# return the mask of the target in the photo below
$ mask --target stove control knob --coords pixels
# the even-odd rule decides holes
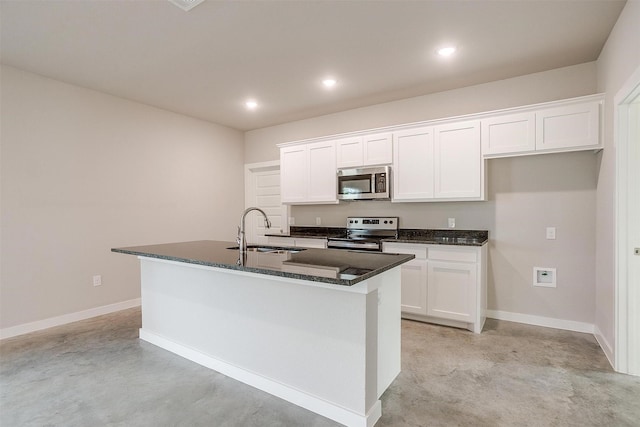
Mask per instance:
[[[389,222],[386,220],[385,219],[384,224],[387,224]]]
[[[392,224],[393,224],[393,220],[390,220],[389,223]]]

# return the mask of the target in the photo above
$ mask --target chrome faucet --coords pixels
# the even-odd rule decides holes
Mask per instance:
[[[247,244],[245,236],[245,219],[248,213],[254,210],[260,212],[264,216],[265,224],[266,228],[271,228],[271,223],[266,214],[262,209],[255,207],[248,207],[242,215],[240,225],[238,228],[238,234],[236,240],[238,244],[240,252],[243,253],[247,251]]]

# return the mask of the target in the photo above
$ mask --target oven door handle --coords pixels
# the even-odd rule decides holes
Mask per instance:
[[[328,247],[354,249],[370,249],[379,250],[379,244],[371,242],[365,243],[355,243],[346,241],[328,240]]]

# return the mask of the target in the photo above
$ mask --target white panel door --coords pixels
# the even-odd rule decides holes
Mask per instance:
[[[477,307],[476,301],[477,283],[477,264],[434,261],[428,261],[427,293],[427,315],[447,319],[471,323],[475,322]]]
[[[433,198],[434,193],[433,178],[434,145],[433,138],[433,127],[420,128],[397,132],[393,134],[393,188],[392,201],[417,201]]]
[[[483,156],[492,155],[531,152],[535,151],[535,113],[530,112],[528,113],[511,114],[488,118],[481,121],[481,130],[482,152]]]
[[[480,121],[468,121],[436,127],[434,135],[434,195],[435,199],[448,198],[482,198],[482,160],[480,142]]]
[[[298,145],[280,149],[281,179],[281,195],[283,203],[293,203],[306,201],[309,182],[308,178],[309,174],[308,153],[308,148],[304,145]]]
[[[554,150],[579,147],[599,146],[599,114],[600,102],[590,102],[547,109],[536,112],[536,150]]]
[[[381,133],[383,134],[365,135],[363,138],[363,163],[365,166],[376,165],[388,165],[392,163],[393,155],[392,133]]]
[[[265,211],[271,223],[271,229],[266,229],[262,215],[256,212],[252,212],[247,215],[245,223],[246,227],[246,238],[248,243],[257,244],[267,244],[269,239],[265,236],[266,232],[270,234],[288,232],[287,226],[288,210],[287,206],[281,203],[280,186],[280,169],[278,165],[260,166],[264,164],[248,165],[247,169],[245,190],[246,194],[245,203],[245,208],[252,207],[258,207]]]
[[[308,144],[309,167],[308,170],[308,186],[307,201],[319,203],[337,203],[337,179],[336,156],[336,150],[335,141],[323,142]]]
[[[336,141],[337,161],[337,168],[354,168],[362,166],[363,162],[363,145],[361,137],[355,137],[351,138],[347,138]]]

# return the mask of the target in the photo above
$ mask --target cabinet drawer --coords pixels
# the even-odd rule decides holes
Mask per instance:
[[[411,254],[415,255],[416,259],[426,259],[428,250],[427,251],[427,246],[423,245],[415,244],[393,243],[389,243],[383,242],[383,251],[388,253]]]
[[[465,262],[471,262],[475,263],[478,259],[478,254],[476,249],[469,250],[460,248],[450,249],[449,248],[445,249],[435,247],[434,249],[433,247],[429,249],[429,259],[432,260],[450,261]]]

